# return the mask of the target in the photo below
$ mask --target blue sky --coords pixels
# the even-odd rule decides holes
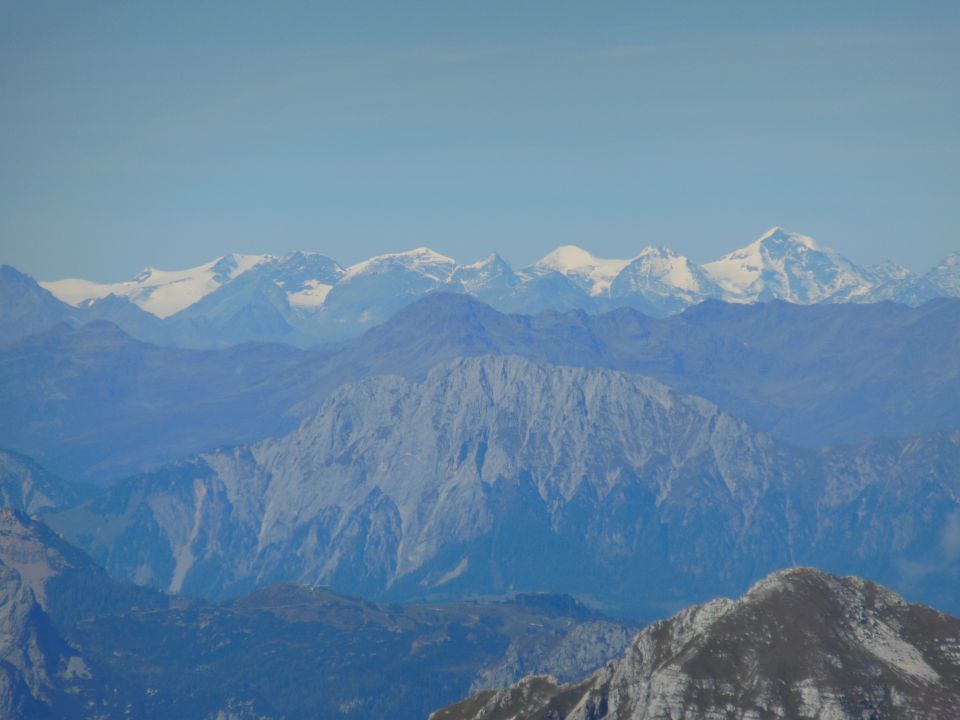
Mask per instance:
[[[630,256],[645,244],[668,245],[702,263],[748,242],[774,224],[811,235],[861,263],[892,259],[922,271],[960,245],[960,2],[381,3],[211,3],[2,3],[0,14],[0,259],[44,280],[73,275],[108,281],[130,277],[143,267],[186,268],[227,252],[321,251],[346,264],[374,254],[425,245],[467,262],[495,250],[519,267],[561,244],[576,243],[601,256]]]

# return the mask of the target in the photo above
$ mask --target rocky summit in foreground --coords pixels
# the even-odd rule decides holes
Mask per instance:
[[[778,572],[757,583],[740,600],[717,600],[685,610],[642,631],[622,659],[611,662],[580,684],[560,685],[548,676],[530,676],[505,691],[485,692],[433,714],[430,720],[522,720],[526,718],[557,720],[649,720],[665,718],[755,719],[778,718],[860,718],[960,718],[960,620],[920,605],[910,604],[882,586],[854,577],[836,577],[811,568],[795,568]]]

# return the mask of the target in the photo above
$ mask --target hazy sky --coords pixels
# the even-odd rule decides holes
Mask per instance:
[[[645,244],[668,245],[702,263],[748,242],[774,224],[811,235],[862,264],[890,258],[922,271],[960,244],[960,2],[941,2],[528,2],[80,3],[7,0],[0,9],[0,259],[42,279],[79,275],[99,280],[126,279],[145,266],[176,268],[198,264],[226,252],[321,251],[346,264],[377,253],[426,245],[466,262],[496,251],[519,267],[561,244],[576,243],[601,256],[630,256]]]

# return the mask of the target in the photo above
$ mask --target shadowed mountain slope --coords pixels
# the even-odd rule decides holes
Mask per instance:
[[[7,508],[0,509],[0,715],[11,720],[115,718],[253,718],[271,720],[325,717],[422,719],[431,708],[483,688],[507,686],[529,672],[549,672],[570,680],[579,677],[625,649],[636,630],[632,624],[609,620],[568,597],[545,595],[518,596],[507,602],[425,606],[382,605],[339,595],[324,589],[286,586],[268,588],[218,607],[112,581],[100,568],[41,524]]]
[[[31,515],[46,509],[63,508],[77,504],[80,500],[92,494],[92,488],[79,486],[69,483],[50,473],[31,459],[18,453],[0,450],[0,506],[12,508]]]

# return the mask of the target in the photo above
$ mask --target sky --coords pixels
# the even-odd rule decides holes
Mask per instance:
[[[0,260],[39,278],[84,277],[101,281],[128,279],[145,267],[188,268],[228,252],[279,254],[298,249],[323,252],[345,265],[381,253],[425,245],[466,263],[496,251],[518,268],[563,244],[577,244],[602,257],[630,257],[647,244],[668,246],[702,263],[743,246],[774,225],[806,234],[863,265],[890,259],[923,272],[960,244],[960,3],[923,1],[689,2],[325,2],[81,3],[0,1]]]

